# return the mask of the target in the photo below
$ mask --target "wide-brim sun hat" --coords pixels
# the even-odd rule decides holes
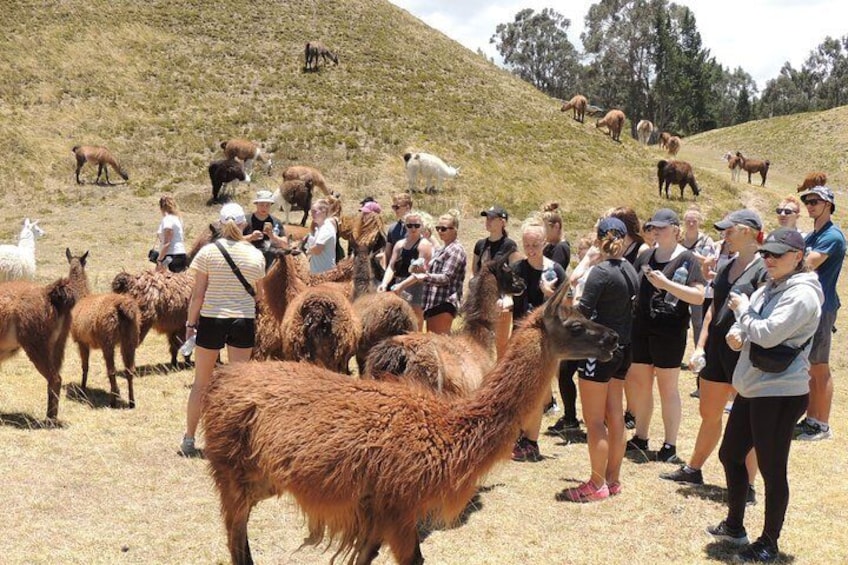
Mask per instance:
[[[256,193],[256,198],[252,202],[253,204],[264,203],[269,203],[273,204],[274,200],[273,195],[271,191],[261,190]]]
[[[832,190],[826,186],[816,186],[798,195],[802,202],[808,196],[816,196],[832,205],[832,212],[835,212],[835,196]]]

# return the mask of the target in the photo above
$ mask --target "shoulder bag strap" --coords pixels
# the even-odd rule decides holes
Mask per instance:
[[[253,287],[246,279],[227,251],[221,243],[222,242],[216,240],[215,243],[216,247],[218,248],[236,276],[242,284],[249,295],[255,298],[256,293]]]

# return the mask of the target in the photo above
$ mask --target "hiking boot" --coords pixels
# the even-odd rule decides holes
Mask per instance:
[[[643,452],[648,450],[648,439],[643,439],[638,437],[634,435],[631,439],[627,441],[626,446],[626,452],[635,451],[643,451]]]
[[[657,453],[657,461],[662,462],[669,463],[682,464],[683,462],[676,454],[676,446],[665,443]]]
[[[660,478],[666,480],[697,485],[703,485],[704,483],[701,470],[697,469],[692,469],[685,464],[676,470],[671,472],[660,474]]]
[[[590,480],[581,484],[577,487],[565,489],[556,495],[556,500],[561,501],[577,502],[582,503],[597,501],[609,498],[610,492],[608,485],[605,484],[600,487],[596,487]]]
[[[833,436],[830,426],[821,424],[807,420],[804,420],[801,432],[794,438],[801,441],[817,441],[827,439],[831,439]]]
[[[513,449],[512,458],[513,461],[522,462],[537,462],[542,460],[542,459],[537,442],[533,442],[525,437],[522,436],[516,443]]]
[[[746,496],[746,506],[753,506],[757,504],[756,493],[753,485],[749,485],[748,490]]]
[[[607,484],[610,496],[615,496],[619,495],[622,491],[622,487],[620,481],[615,481]]]
[[[580,431],[580,424],[579,420],[570,420],[565,416],[561,416],[555,424],[548,427],[547,432],[555,434],[563,434],[569,432]]]
[[[193,437],[184,436],[179,449],[179,454],[185,457],[195,457],[199,453],[195,445],[195,438]]]
[[[624,421],[626,429],[634,429],[636,424],[634,415],[629,411],[625,411],[624,417]]]
[[[554,397],[551,397],[550,402],[545,406],[544,413],[545,415],[550,416],[560,412],[560,409]]]
[[[744,527],[736,529],[729,527],[724,520],[716,526],[710,526],[706,528],[706,531],[715,538],[720,541],[725,541],[738,546],[748,545],[748,541],[747,534]]]
[[[741,563],[764,563],[776,561],[779,556],[779,551],[776,545],[761,537],[753,543],[743,548],[734,558],[734,562]]]

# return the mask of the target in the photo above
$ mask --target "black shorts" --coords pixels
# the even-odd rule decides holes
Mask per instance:
[[[740,355],[740,352],[732,350],[726,343],[725,337],[720,330],[714,330],[711,326],[705,349],[705,360],[706,364],[699,374],[699,377],[705,380],[713,382],[731,384],[734,371]],[[717,332],[714,337],[713,331]]]
[[[446,303],[439,304],[425,311],[424,312],[424,317],[425,319],[433,317],[438,315],[447,313],[454,317],[455,317],[457,313],[457,309],[453,304],[449,302],[444,302]]]
[[[598,383],[607,383],[613,378],[620,380],[624,380],[632,361],[632,353],[631,344],[621,345],[614,351],[613,356],[609,361],[603,362],[599,362],[595,359],[586,359],[578,361],[577,369],[579,378],[585,380]]]
[[[168,255],[165,257],[170,257],[171,260],[167,267],[170,272],[178,273],[187,270],[187,258],[186,254],[179,254],[177,255]]]
[[[255,343],[255,320],[251,318],[210,318],[201,316],[198,323],[196,345],[208,349],[220,350],[226,345],[238,348],[252,348]]]
[[[680,368],[686,348],[687,327],[685,326],[675,333],[654,333],[649,325],[638,324],[638,320],[634,325],[632,337],[632,362],[652,365],[658,368]]]

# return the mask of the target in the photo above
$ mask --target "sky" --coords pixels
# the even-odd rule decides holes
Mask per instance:
[[[768,80],[776,77],[786,61],[798,70],[811,52],[828,36],[839,38],[848,34],[848,3],[844,0],[674,0],[678,4],[685,5],[693,11],[702,42],[721,65],[732,70],[740,66],[754,78],[761,92]],[[530,0],[512,1],[488,0],[389,0],[394,4],[406,10],[426,23],[473,51],[479,48],[496,61],[500,59],[494,44],[488,43],[498,24],[512,22],[517,12],[525,8],[531,8],[538,12],[549,6],[570,20],[569,39],[580,52],[582,47],[579,37],[592,0]]]

